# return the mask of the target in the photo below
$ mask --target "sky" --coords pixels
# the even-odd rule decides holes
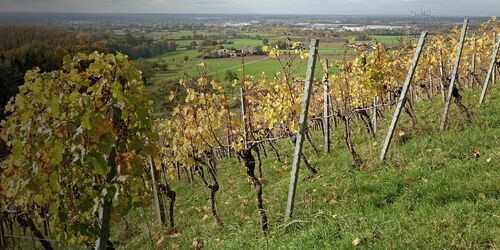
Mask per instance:
[[[101,13],[181,13],[204,14],[320,14],[343,15],[406,15],[413,11],[420,12],[421,7],[432,9],[432,15],[439,15],[459,16],[468,15],[472,16],[485,15],[500,15],[500,0],[0,0],[0,12],[68,12]]]

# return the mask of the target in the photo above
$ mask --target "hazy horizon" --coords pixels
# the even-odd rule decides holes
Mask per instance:
[[[129,14],[251,14],[302,15],[409,15],[412,11],[418,14],[423,10],[437,16],[492,16],[500,14],[500,1],[494,0],[475,1],[471,0],[447,0],[443,1],[435,0],[325,0],[277,0],[273,1],[257,0],[250,1],[236,0],[189,0],[181,1],[168,0],[164,1],[156,0],[89,0],[84,2],[75,0],[0,0],[0,12],[53,13]]]

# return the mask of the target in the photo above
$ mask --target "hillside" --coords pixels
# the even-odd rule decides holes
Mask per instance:
[[[486,104],[478,109],[479,89],[464,92],[464,101],[473,113],[473,122],[468,122],[453,103],[449,120],[450,128],[444,132],[438,132],[442,104],[438,98],[431,101],[421,101],[414,106],[419,125],[412,130],[408,117],[403,113],[398,131],[402,133],[395,139],[385,163],[378,161],[380,147],[393,111],[384,111],[385,119],[381,119],[375,141],[356,123],[352,133],[355,146],[365,162],[363,170],[353,169],[350,156],[344,144],[342,126],[337,127],[332,133],[332,150],[328,155],[322,152],[315,154],[307,141],[305,147],[307,158],[319,171],[319,175],[311,175],[302,163],[293,221],[282,222],[290,175],[292,145],[286,140],[279,144],[283,162],[277,162],[273,151],[267,150],[268,157],[263,156],[263,186],[264,206],[268,214],[271,230],[266,238],[260,229],[253,191],[247,180],[244,168],[236,159],[224,160],[217,163],[220,189],[216,198],[219,212],[225,227],[219,228],[211,216],[208,192],[198,179],[189,184],[183,172],[180,180],[168,180],[177,194],[175,209],[176,229],[161,234],[154,222],[154,209],[137,209],[131,212],[127,221],[113,228],[112,240],[119,249],[152,249],[157,245],[158,249],[183,249],[201,247],[208,249],[337,249],[352,248],[375,249],[397,249],[416,248],[431,249],[454,248],[500,248],[500,84],[491,86]],[[320,152],[322,139],[321,131],[316,131],[313,139]]]

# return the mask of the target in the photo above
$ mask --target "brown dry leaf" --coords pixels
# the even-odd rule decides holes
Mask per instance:
[[[158,241],[156,243],[157,246],[161,246],[167,238],[177,238],[181,236],[181,232],[179,230],[173,229],[175,230],[170,230],[170,231],[165,233],[161,233],[158,238]]]
[[[359,171],[363,171],[366,170],[366,166],[364,163],[362,164],[358,167],[359,169]]]
[[[161,234],[156,244],[157,247],[162,246],[160,245],[164,242],[166,237],[165,238],[165,234]]]
[[[477,158],[476,159],[480,157],[480,151],[479,150],[475,150],[469,155],[473,158]]]
[[[373,239],[378,240],[382,239],[383,238],[382,233],[378,231],[374,231],[372,234]]]
[[[181,236],[181,232],[179,230],[175,229],[173,230],[171,230],[165,234],[167,236],[171,238],[176,238]]]
[[[316,176],[315,175],[312,175],[308,176],[304,179],[310,182],[314,181],[316,178]]]
[[[192,246],[196,249],[200,249],[204,247],[205,241],[201,239],[196,238],[194,239],[193,240]]]

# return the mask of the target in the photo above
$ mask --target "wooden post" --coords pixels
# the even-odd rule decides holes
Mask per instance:
[[[150,170],[151,180],[153,192],[155,209],[157,214],[157,219],[158,223],[160,226],[161,229],[165,223],[164,210],[163,203],[160,194],[158,190],[159,188],[157,180],[157,171],[155,168],[155,164],[152,158],[150,157],[149,156],[148,162],[150,166]]]
[[[389,147],[397,124],[402,110],[406,102],[407,94],[417,66],[427,34],[427,32],[423,31],[420,38],[411,66],[408,71],[407,76],[396,107],[387,135],[384,142],[380,157],[380,160],[384,161]]]
[[[493,85],[496,83],[496,64],[494,64],[494,65],[491,78],[492,78],[492,81],[491,81]]]
[[[493,71],[491,77],[491,83],[493,84],[497,83],[497,65],[495,60],[495,63],[493,65]],[[499,39],[498,40],[497,37],[495,32],[493,32],[493,36],[495,39],[495,44]]]
[[[100,203],[98,208],[99,231],[98,236],[96,240],[95,247],[96,250],[103,250],[107,249],[107,245],[109,237],[110,226],[110,222],[112,210],[112,197],[109,190],[105,189],[100,199]],[[108,162],[107,164],[111,171],[107,174],[105,183],[110,183],[117,174],[116,157],[116,148],[113,146],[108,157]],[[109,117],[112,121],[113,124],[116,128],[120,120],[118,114],[115,114],[115,110],[110,106],[109,113]]]
[[[431,68],[430,67],[428,71],[429,83],[429,89],[430,93],[428,92],[430,98],[432,98],[434,95],[434,86],[432,76]]]
[[[372,122],[373,132],[376,133],[377,131],[377,117],[379,98],[378,96],[375,96],[373,100],[373,113]]]
[[[226,142],[227,150],[226,148],[227,157],[230,158],[231,158],[231,142],[230,135],[231,131],[230,116],[230,112],[228,109],[227,129]]]
[[[470,72],[469,87],[473,89],[475,76],[476,64],[476,37],[474,33],[473,36],[473,53],[471,59],[471,67]]]
[[[500,44],[500,37],[499,37],[493,51],[492,56],[491,62],[489,67],[488,71],[483,87],[479,103],[479,105],[482,105],[484,101],[487,90],[492,72],[494,69],[496,62],[496,58],[499,50]]]
[[[452,77],[450,83],[447,94],[447,96],[444,107],[441,120],[440,129],[441,131],[445,129],[447,123],[449,108],[453,94],[453,89],[455,88],[455,84],[457,77],[458,72],[462,53],[463,49],[464,42],[467,30],[468,22],[468,18],[464,18],[463,26],[461,32],[461,36],[459,41],[458,48],[455,59],[454,68],[452,73]]]
[[[227,148],[227,157],[230,158],[231,158],[232,154],[231,153],[231,130],[232,132],[231,125],[231,114],[229,109],[227,109],[227,118],[226,116],[227,122],[226,120],[227,126],[226,144]],[[224,98],[227,98],[225,92],[224,93]]]
[[[292,166],[290,183],[289,184],[288,197],[286,205],[285,220],[289,220],[292,216],[296,190],[300,161],[302,154],[303,143],[304,139],[304,134],[307,128],[307,121],[310,97],[311,97],[312,87],[316,63],[316,59],[318,50],[319,40],[313,38],[311,41],[308,64],[304,89],[304,94],[302,102],[302,107],[300,116],[299,121],[299,130],[296,137],[294,155]]]
[[[246,103],[245,98],[245,94],[243,88],[240,88],[241,109],[241,118],[243,126],[243,131],[244,145],[244,149],[247,150],[248,148],[247,141],[248,143],[247,126],[247,118],[245,106]]]
[[[112,204],[110,197],[106,197],[109,195],[105,195],[107,196],[101,198],[101,203],[98,210],[99,219],[100,227],[100,231],[97,238],[95,248],[97,250],[103,250],[107,249],[107,243],[109,236],[109,230],[111,214]]]
[[[440,84],[441,102],[444,104],[446,100],[446,95],[444,83],[444,77],[445,79],[444,70],[444,65],[442,59],[440,59],[439,67],[440,75]]]
[[[329,96],[329,91],[328,80],[329,76],[328,69],[328,60],[324,59],[323,63],[323,67],[325,71],[324,73],[323,80],[323,131],[324,137],[323,146],[325,154],[330,152],[330,128],[329,130],[330,124],[330,120],[329,115],[330,117],[329,106],[330,99]]]

